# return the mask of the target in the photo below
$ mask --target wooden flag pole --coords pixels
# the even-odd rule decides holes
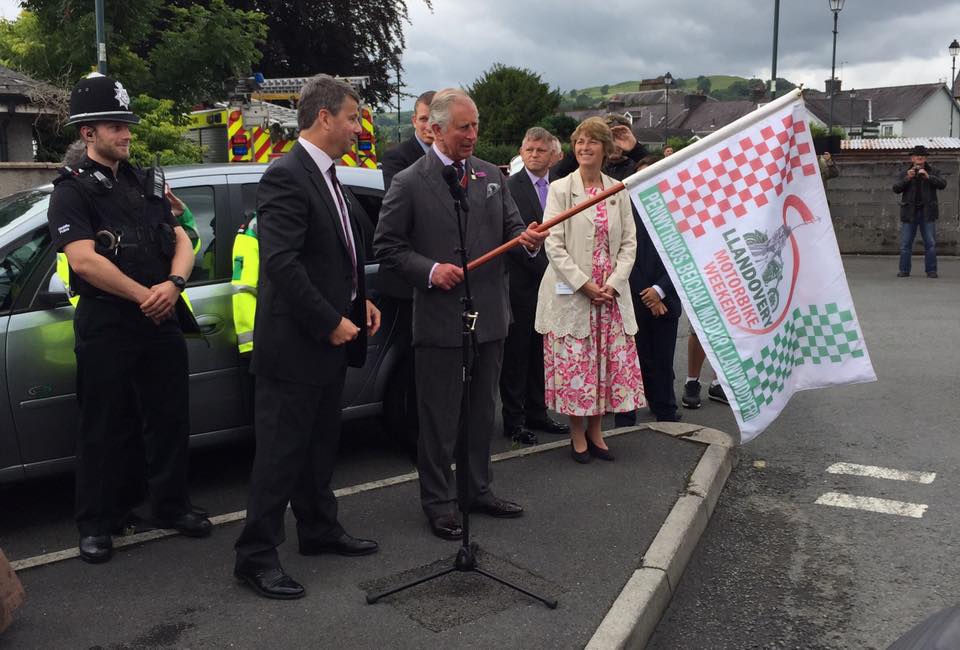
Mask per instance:
[[[536,231],[544,232],[584,210],[616,194],[622,190],[626,189],[623,183],[616,184],[592,197],[588,200],[569,209],[559,214],[555,217],[537,226]],[[519,236],[467,263],[467,270],[471,271],[521,244]]]

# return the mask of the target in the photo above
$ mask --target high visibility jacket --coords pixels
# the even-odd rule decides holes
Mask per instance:
[[[240,227],[233,243],[233,273],[231,282],[233,291],[232,298],[233,316],[239,352],[242,354],[251,352],[253,348],[254,325],[257,299],[257,291],[259,268],[259,246],[257,236],[257,222],[255,214],[248,223]]]
[[[56,258],[56,273],[64,285],[69,302],[75,308],[79,301],[79,296],[74,293],[70,286],[70,270],[66,255],[62,252],[58,252]]]
[[[192,212],[188,206],[184,206],[184,211],[180,217],[178,217],[178,221],[185,231],[191,242],[194,255],[196,255],[200,250],[202,243],[199,233],[196,227],[196,221]]]

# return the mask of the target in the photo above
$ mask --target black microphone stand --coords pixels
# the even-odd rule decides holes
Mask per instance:
[[[456,174],[444,173],[453,197],[458,228],[459,246],[456,251],[459,255],[463,272],[464,295],[461,299],[463,306],[461,317],[462,380],[461,414],[459,421],[456,451],[457,493],[459,510],[462,517],[462,536],[461,545],[452,566],[381,592],[367,595],[367,604],[373,604],[382,598],[397,593],[456,571],[477,573],[544,603],[549,609],[556,609],[558,600],[539,595],[481,568],[477,563],[476,556],[479,546],[470,542],[470,508],[472,504],[469,492],[471,470],[468,449],[471,406],[470,394],[473,367],[479,355],[476,328],[478,314],[475,310],[469,281],[468,262],[465,235],[468,207],[464,190],[456,179]]]

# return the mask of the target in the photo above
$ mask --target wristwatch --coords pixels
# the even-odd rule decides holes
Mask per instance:
[[[185,289],[186,285],[186,280],[182,276],[176,275],[171,275],[166,279],[173,283],[181,292]]]

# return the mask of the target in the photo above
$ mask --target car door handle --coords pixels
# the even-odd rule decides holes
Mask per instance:
[[[196,317],[197,323],[203,336],[208,336],[216,334],[223,330],[223,320],[221,317],[214,315],[201,315]]]

